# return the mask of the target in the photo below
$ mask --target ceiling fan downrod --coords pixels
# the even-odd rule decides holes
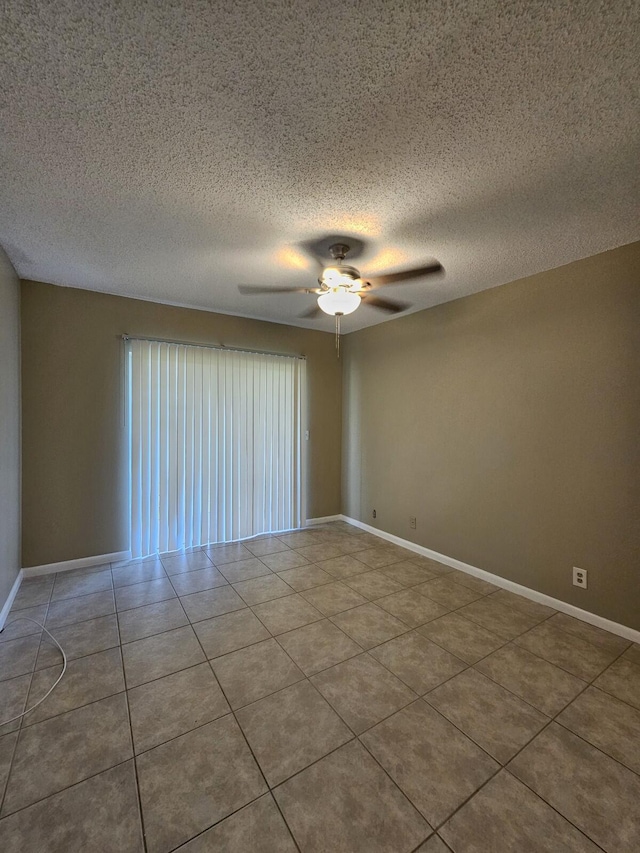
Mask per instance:
[[[340,359],[340,318],[344,315],[340,312],[335,314],[336,324],[336,344],[337,358]]]

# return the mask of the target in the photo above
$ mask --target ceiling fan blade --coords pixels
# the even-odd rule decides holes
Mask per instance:
[[[324,314],[324,313],[317,304],[308,309],[308,310],[298,315],[299,318],[304,319],[314,319]]]
[[[315,290],[307,288],[283,287],[254,286],[250,285],[239,285],[238,288],[241,294],[246,295],[268,294],[291,293],[303,293],[307,294],[316,292]]]
[[[434,261],[424,266],[388,274],[369,276],[363,275],[363,280],[369,283],[374,288],[405,282],[411,279],[444,271],[442,266],[438,261]]]
[[[379,298],[372,295],[366,295],[362,297],[362,302],[373,307],[392,313],[398,313],[404,311],[411,306],[407,303],[396,302]]]

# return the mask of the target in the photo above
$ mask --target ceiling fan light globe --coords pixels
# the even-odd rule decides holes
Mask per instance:
[[[340,289],[342,290],[334,290],[321,294],[318,298],[318,306],[327,314],[333,316],[337,314],[346,315],[354,312],[358,307],[361,300],[360,296],[356,293]]]

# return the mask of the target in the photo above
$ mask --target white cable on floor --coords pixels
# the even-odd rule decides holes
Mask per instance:
[[[63,667],[61,673],[53,684],[42,698],[32,706],[16,716],[12,718],[0,722],[0,727],[17,720],[23,717],[44,702],[47,697],[51,694],[62,678],[66,670],[67,664],[67,658],[63,649],[54,636],[38,621],[26,616],[18,616],[4,626],[5,628],[19,620],[24,620],[32,622],[40,627],[51,639],[59,649],[63,657]]]

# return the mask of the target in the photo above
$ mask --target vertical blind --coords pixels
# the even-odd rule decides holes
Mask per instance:
[[[131,550],[134,557],[235,540],[263,533],[300,527],[304,516],[301,455],[301,419],[306,363],[300,358],[226,350],[156,341],[127,339],[128,415],[130,454]]]

